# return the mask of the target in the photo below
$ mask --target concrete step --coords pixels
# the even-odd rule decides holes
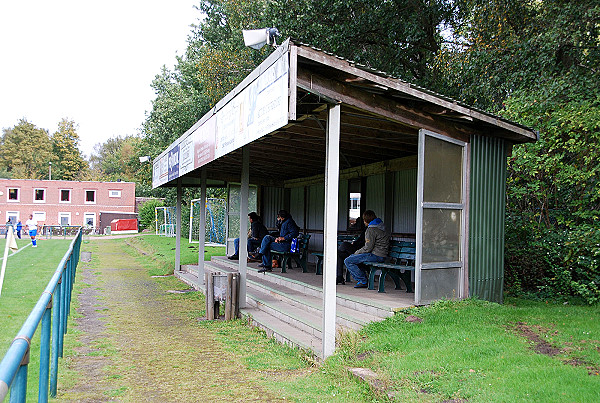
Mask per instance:
[[[258,293],[266,295],[276,299],[284,304],[295,306],[317,315],[320,319],[322,316],[322,299],[316,297],[303,294],[295,290],[282,286],[275,288],[270,287],[268,284],[262,284],[248,279],[249,294],[253,296]],[[383,318],[377,317],[339,305],[336,308],[336,323],[342,326],[356,330],[358,330],[371,321],[378,321]]]
[[[283,287],[297,291],[304,295],[312,296],[322,300],[322,276],[317,276],[312,273],[301,273],[301,269],[294,269],[285,274],[274,272],[258,273],[259,268],[255,264],[247,266],[247,278],[276,289]],[[337,290],[337,306],[343,306],[376,317],[384,318],[393,316],[394,312],[391,307],[379,303],[375,300],[367,297],[362,297],[344,292],[345,290],[352,291],[352,285],[339,286]],[[209,266],[215,270],[221,270],[224,272],[237,271],[238,265],[237,261],[232,261],[225,258],[218,257],[209,262]],[[312,284],[307,283],[307,280],[311,280]]]
[[[267,335],[279,341],[308,351],[317,358],[321,356],[322,320],[322,276],[317,276],[313,273],[304,273],[295,268],[284,274],[279,272],[258,273],[259,269],[256,263],[247,266],[247,307],[240,311],[254,325],[266,331]],[[367,297],[376,297],[377,294],[372,293],[361,299],[360,292],[354,291],[355,296],[344,293],[353,290],[352,285],[338,286],[336,298],[336,324],[339,330],[345,328],[358,330],[369,322],[381,320],[393,314],[393,309]],[[222,273],[237,273],[239,265],[237,261],[231,261],[223,257],[218,257],[209,262],[205,262],[205,270]],[[177,275],[189,284],[197,286],[198,269],[196,265],[185,265]],[[204,290],[204,278],[200,289]]]
[[[248,298],[247,300],[249,305],[267,313],[274,317],[299,329],[310,335],[320,339],[322,338],[322,320],[320,315],[302,308],[285,302],[275,297],[256,290],[248,291]]]
[[[313,336],[273,316],[268,313],[256,308],[249,307],[241,310],[241,314],[248,319],[251,324],[265,331],[268,337],[271,337],[281,343],[304,350],[312,356],[322,358],[321,349],[321,339]]]

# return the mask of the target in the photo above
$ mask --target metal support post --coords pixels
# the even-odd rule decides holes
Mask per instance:
[[[240,277],[239,284],[239,304],[240,308],[246,308],[246,290],[247,268],[247,244],[248,222],[248,210],[249,188],[249,162],[250,158],[249,153],[249,148],[247,145],[242,148],[242,172],[240,194],[240,221],[239,244],[239,264],[238,269]]]
[[[180,271],[181,269],[180,263],[181,243],[181,232],[182,226],[181,219],[182,197],[182,189],[181,178],[177,178],[177,196],[176,219],[176,246],[175,267],[174,271]]]
[[[329,107],[328,116],[326,142],[325,200],[324,235],[323,288],[323,313],[322,352],[323,358],[327,358],[335,352],[336,321],[336,282],[337,248],[338,207],[339,177],[339,153],[341,108],[339,104]]]
[[[205,244],[206,242],[206,197],[207,199],[206,178],[207,174],[205,168],[201,168],[201,194],[200,201],[201,205],[199,229],[199,241],[198,264],[198,282],[197,286],[200,289],[204,275]]]

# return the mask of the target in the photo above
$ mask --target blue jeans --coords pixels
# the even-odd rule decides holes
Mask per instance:
[[[247,243],[247,252],[250,253],[254,252],[260,245],[260,241],[256,239],[250,238],[248,238]],[[235,238],[237,239],[234,239],[234,255],[239,255],[239,238]]]
[[[284,242],[280,243],[274,242],[275,237],[268,235],[263,238],[260,248],[260,253],[262,256],[262,263],[264,267],[268,268],[272,267],[272,263],[271,250],[286,252],[290,250],[290,243]]]
[[[357,284],[366,284],[368,280],[364,273],[357,265],[366,262],[383,262],[386,258],[375,255],[371,253],[363,253],[361,254],[355,254],[351,255],[344,260],[344,264],[350,272],[353,278],[356,280]]]

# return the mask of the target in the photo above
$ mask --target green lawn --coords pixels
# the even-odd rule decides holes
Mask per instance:
[[[174,270],[175,260],[175,238],[152,235],[146,235],[137,237],[127,238],[126,242],[139,250],[145,251],[154,260],[160,263],[158,269],[153,269],[150,274],[155,275],[172,274]],[[198,264],[199,245],[196,243],[189,243],[187,238],[182,238],[180,246],[181,250],[180,257],[182,265],[191,264]],[[204,260],[210,260],[212,256],[221,256],[225,255],[225,247],[219,247],[205,246]]]
[[[72,240],[68,239],[51,240],[39,239],[37,248],[31,248],[31,240],[24,238],[16,241],[19,249],[26,245],[30,245],[13,255],[8,257],[4,282],[0,299],[0,357],[3,357],[18,332],[47,285],[64,255],[67,251]],[[40,330],[39,326],[32,342],[31,362],[28,369],[29,375],[30,388],[33,392],[28,393],[28,398],[37,397],[37,380],[39,368],[39,336]],[[0,258],[3,257],[5,241],[2,237],[0,241]]]
[[[516,402],[520,401],[559,402],[600,402],[600,306],[578,306],[513,299],[508,299],[503,305],[474,300],[460,301],[441,301],[431,306],[410,309],[382,322],[370,324],[359,333],[349,332],[338,338],[339,347],[335,355],[326,361],[319,371],[309,371],[307,375],[280,380],[272,386],[282,395],[297,401],[386,401],[392,397],[395,401],[412,402]],[[152,252],[160,267],[172,264],[175,239],[149,236],[140,238],[139,248]],[[380,390],[371,389],[348,375],[348,367],[370,368],[379,376]],[[196,263],[198,248],[182,240],[182,263]],[[200,326],[230,327],[221,337],[227,344],[236,326],[244,326],[240,321],[229,325],[205,323]],[[250,355],[287,362],[283,356],[267,356],[260,348]],[[422,321],[412,322],[405,320],[411,315]]]

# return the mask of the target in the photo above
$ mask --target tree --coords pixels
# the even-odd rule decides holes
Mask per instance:
[[[368,0],[276,0],[268,3],[263,23],[270,22],[284,34],[378,70],[382,70],[397,77],[423,85],[428,85],[432,78],[431,64],[436,56],[444,40],[439,28],[454,21],[456,8],[452,0],[394,0],[388,1]]]
[[[85,178],[88,172],[88,164],[84,159],[81,152],[78,147],[80,141],[75,122],[64,118],[60,121],[57,131],[51,136],[52,150],[56,161],[53,166],[53,179],[72,180],[81,180]]]
[[[3,129],[3,134],[0,145],[0,169],[5,169],[14,179],[47,179],[49,175],[49,163],[57,161],[55,157],[52,153],[52,146],[47,130],[38,128],[32,123],[23,118],[12,128]]]
[[[95,180],[114,181],[120,180],[131,181],[136,181],[138,171],[140,167],[138,158],[141,154],[138,151],[138,146],[141,142],[141,138],[136,136],[129,136],[121,137],[118,136],[107,139],[105,143],[99,143],[94,146],[94,151],[90,157],[90,161],[92,176]]]

